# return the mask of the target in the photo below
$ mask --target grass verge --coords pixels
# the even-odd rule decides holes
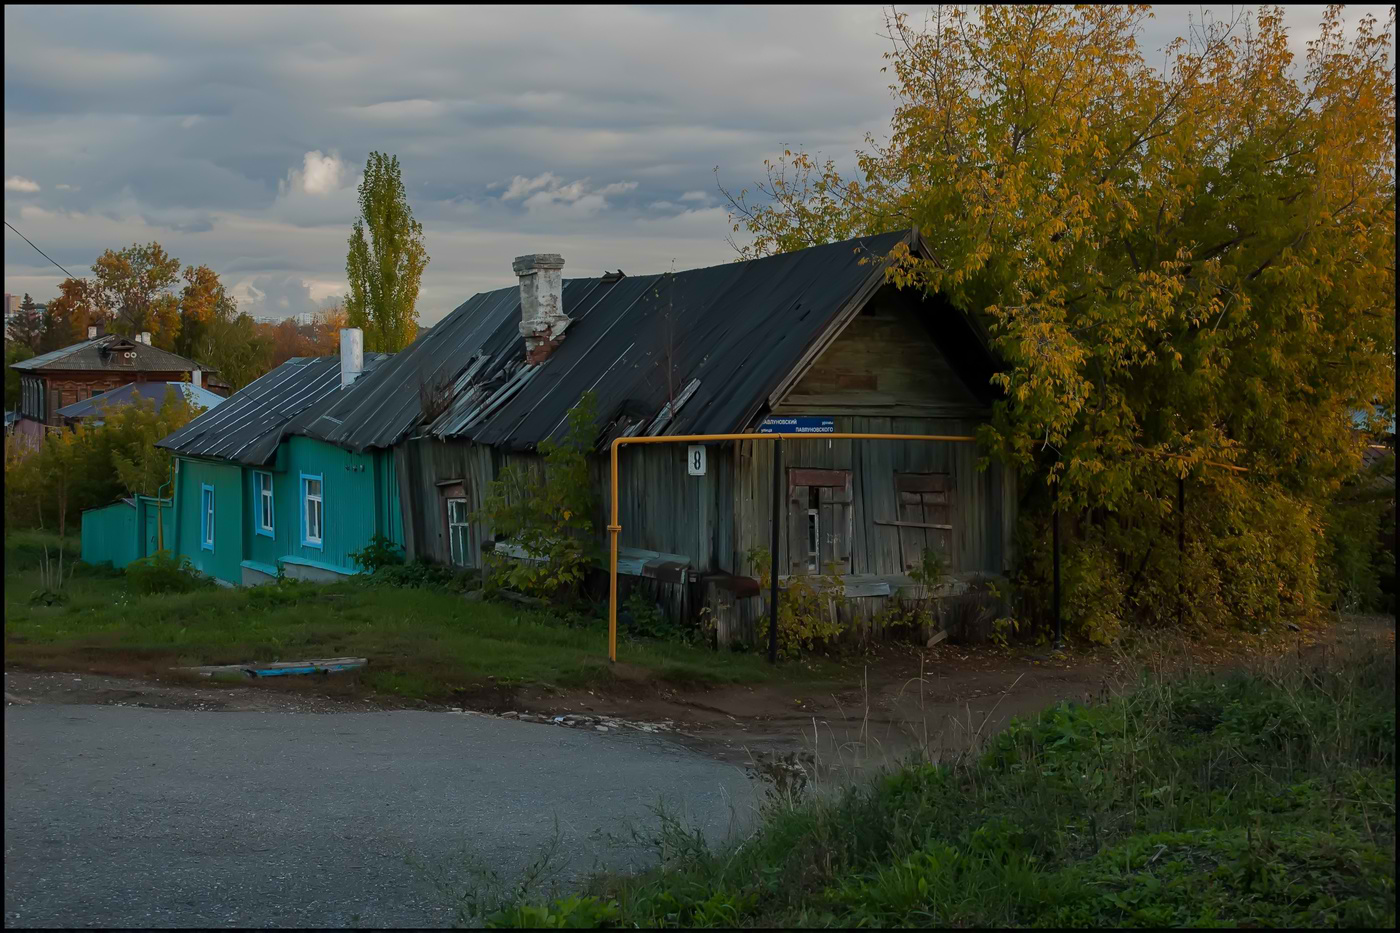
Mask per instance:
[[[606,687],[618,680],[606,657],[606,622],[584,627],[565,625],[550,614],[497,603],[465,601],[460,595],[434,590],[365,585],[357,582],[318,584],[289,582],[241,590],[204,585],[190,592],[144,595],[133,592],[122,574],[81,565],[62,587],[61,601],[51,605],[34,597],[42,590],[38,567],[46,540],[52,552],[57,539],[34,533],[17,533],[6,538],[5,571],[6,664],[45,670],[79,670],[117,675],[167,673],[170,667],[312,657],[365,656],[372,665],[357,682],[375,691],[428,700],[446,700],[463,690],[529,684]],[[624,646],[629,672],[642,671],[650,680],[707,685],[819,676],[811,670],[794,666],[774,671],[759,656],[717,652],[672,641],[637,639]],[[66,546],[70,556],[79,552],[75,540]]]
[[[1093,706],[1059,703],[1032,721],[1017,721],[978,750],[947,763],[916,762],[872,782],[825,794],[805,795],[774,786],[751,837],[715,850],[676,822],[663,821],[657,844],[661,867],[638,875],[600,876],[571,897],[516,901],[485,917],[492,926],[863,927],[867,926],[1108,927],[1194,926],[1395,927],[1395,658],[1389,643],[1360,639],[1236,673],[1149,680],[1117,699]]]

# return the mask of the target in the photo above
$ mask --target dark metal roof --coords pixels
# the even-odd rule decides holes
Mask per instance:
[[[298,416],[340,393],[340,359],[338,355],[315,358],[294,358],[287,361],[157,443],[161,447],[189,456],[231,460],[247,465],[263,465],[271,460],[290,423]],[[363,361],[367,371],[389,358],[384,354],[366,353]],[[345,394],[356,392],[366,377],[362,376]]]
[[[564,282],[563,305],[572,322],[559,348],[542,364],[525,365],[518,286],[477,294],[356,386],[357,390],[324,406],[318,419],[297,430],[350,449],[388,447],[415,433],[461,438],[510,449],[529,449],[546,439],[563,437],[568,411],[585,391],[594,390],[609,434],[726,433],[745,429],[766,406],[770,394],[851,300],[883,275],[883,260],[897,243],[911,239],[905,231],[850,240],[748,261],[662,275],[569,279]],[[448,407],[423,429],[419,385],[447,387]]]
[[[166,393],[173,390],[184,395],[188,401],[205,409],[210,409],[224,402],[225,398],[192,383],[184,382],[159,382],[130,383],[57,409],[59,415],[68,418],[80,418],[99,414],[101,407],[127,405],[138,398],[151,400],[158,406],[164,404]]]
[[[167,351],[138,342],[131,338],[113,333],[61,348],[14,364],[10,367],[22,371],[46,370],[63,371],[156,371],[163,372],[204,370],[200,363]],[[109,348],[119,343],[124,345],[122,352],[135,352],[135,357],[129,363],[123,358],[118,359]]]

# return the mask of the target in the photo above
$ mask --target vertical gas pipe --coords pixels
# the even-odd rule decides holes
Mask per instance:
[[[610,549],[609,657],[611,662],[616,662],[617,618],[617,568],[620,526],[619,521],[618,488],[618,479],[619,439],[615,439],[611,446],[611,521],[608,527],[611,541]]]
[[[768,655],[770,663],[776,663],[778,640],[778,590],[780,505],[785,493],[782,483],[783,448],[782,439],[778,438],[774,443],[774,462],[771,543],[769,633]]]

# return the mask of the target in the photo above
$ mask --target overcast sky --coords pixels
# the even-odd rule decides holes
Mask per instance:
[[[355,186],[370,149],[398,154],[413,211],[424,227],[430,257],[418,308],[429,325],[476,292],[512,283],[511,258],[529,252],[562,252],[567,276],[690,268],[732,260],[728,224],[715,179],[737,190],[761,176],[763,159],[799,145],[847,162],[867,132],[884,133],[892,106],[882,65],[882,8],[819,6],[761,8],[415,7],[71,7],[5,6],[5,218],[75,275],[85,275],[101,250],[156,239],[185,264],[210,264],[251,314],[283,316],[330,302],[344,289],[346,240],[356,212]],[[63,275],[7,228],[4,291],[50,299]],[[1190,7],[1159,7],[1142,40],[1149,52],[1186,28]],[[1287,16],[1296,54],[1316,31],[1323,7],[1290,7]],[[1349,8],[1348,23],[1371,9],[1384,22],[1384,6]]]

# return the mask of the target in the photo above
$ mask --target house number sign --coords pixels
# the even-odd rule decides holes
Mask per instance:
[[[687,457],[689,476],[704,476],[706,472],[706,448],[702,445],[689,445]]]

